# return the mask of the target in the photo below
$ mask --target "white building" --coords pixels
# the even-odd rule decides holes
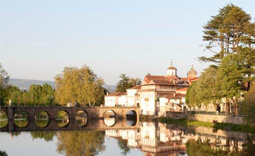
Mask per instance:
[[[185,103],[185,97],[187,89],[192,82],[197,80],[197,73],[193,67],[190,70],[185,78],[182,78],[177,75],[177,69],[171,65],[167,70],[165,76],[159,76],[155,75],[147,74],[144,78],[141,85],[133,87],[134,88],[127,89],[125,93],[116,92],[105,96],[105,106],[108,107],[122,106],[127,107],[136,107],[136,106],[140,107],[140,113],[143,115],[162,115],[166,113],[166,111],[183,111],[186,106]]]
[[[141,88],[141,86],[137,86],[130,88],[125,91],[127,92],[115,92],[108,95],[105,95],[105,107],[113,107],[117,106],[128,107],[135,107],[139,106],[139,102],[140,102],[138,93]]]

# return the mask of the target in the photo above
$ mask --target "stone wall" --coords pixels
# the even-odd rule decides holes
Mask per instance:
[[[177,119],[185,119],[201,121],[206,122],[210,122],[217,121],[219,123],[231,123],[241,125],[239,124],[244,124],[244,120],[243,117],[229,116],[220,115],[204,114],[193,114],[183,113],[171,112],[167,112],[166,115],[167,117]]]
[[[179,119],[187,119],[188,118],[188,114],[187,113],[177,112],[166,112],[166,116],[170,118]]]
[[[216,115],[200,114],[189,114],[188,117],[189,120],[196,120],[206,122],[210,122],[217,121],[219,123],[231,123],[241,125],[239,124],[244,124],[244,122],[243,117],[229,116],[220,115]]]

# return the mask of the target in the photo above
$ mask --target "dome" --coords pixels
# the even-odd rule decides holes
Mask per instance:
[[[171,66],[166,69],[172,69],[176,70],[178,68],[176,68],[172,66]]]
[[[192,78],[197,77],[197,71],[194,69],[193,64],[191,69],[187,74],[188,78]]]

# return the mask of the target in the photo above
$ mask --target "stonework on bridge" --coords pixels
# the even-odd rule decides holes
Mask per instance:
[[[6,113],[8,118],[8,125],[5,127],[0,129],[0,131],[23,131],[46,130],[76,130],[102,128],[104,129],[108,127],[106,125],[101,123],[101,124],[98,122],[103,122],[103,120],[97,120],[99,119],[103,119],[105,118],[105,114],[107,111],[111,111],[115,113],[115,117],[116,121],[125,120],[127,116],[128,112],[132,111],[136,113],[137,124],[139,120],[139,108],[137,107],[1,107],[0,110]],[[14,122],[14,114],[18,112],[26,112],[28,115],[29,124],[25,127],[21,128],[15,125]],[[49,117],[49,123],[46,127],[42,128],[38,127],[35,123],[35,116],[39,111],[44,111],[48,113]],[[62,128],[57,126],[56,120],[56,116],[59,111],[64,111],[68,114],[69,122],[67,126],[63,127]],[[88,120],[88,124],[83,127],[77,125],[75,116],[78,111],[83,111],[87,113]],[[122,122],[116,122],[111,128],[115,127],[118,128],[125,127],[127,128]],[[118,127],[119,123],[121,123]]]

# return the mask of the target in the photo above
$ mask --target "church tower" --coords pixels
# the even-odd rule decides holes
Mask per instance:
[[[187,74],[188,79],[196,78],[197,76],[197,71],[194,69],[193,64],[191,69]]]
[[[167,71],[167,75],[165,76],[177,76],[177,68],[173,67],[173,63],[171,60],[171,65],[172,66],[168,67]]]

